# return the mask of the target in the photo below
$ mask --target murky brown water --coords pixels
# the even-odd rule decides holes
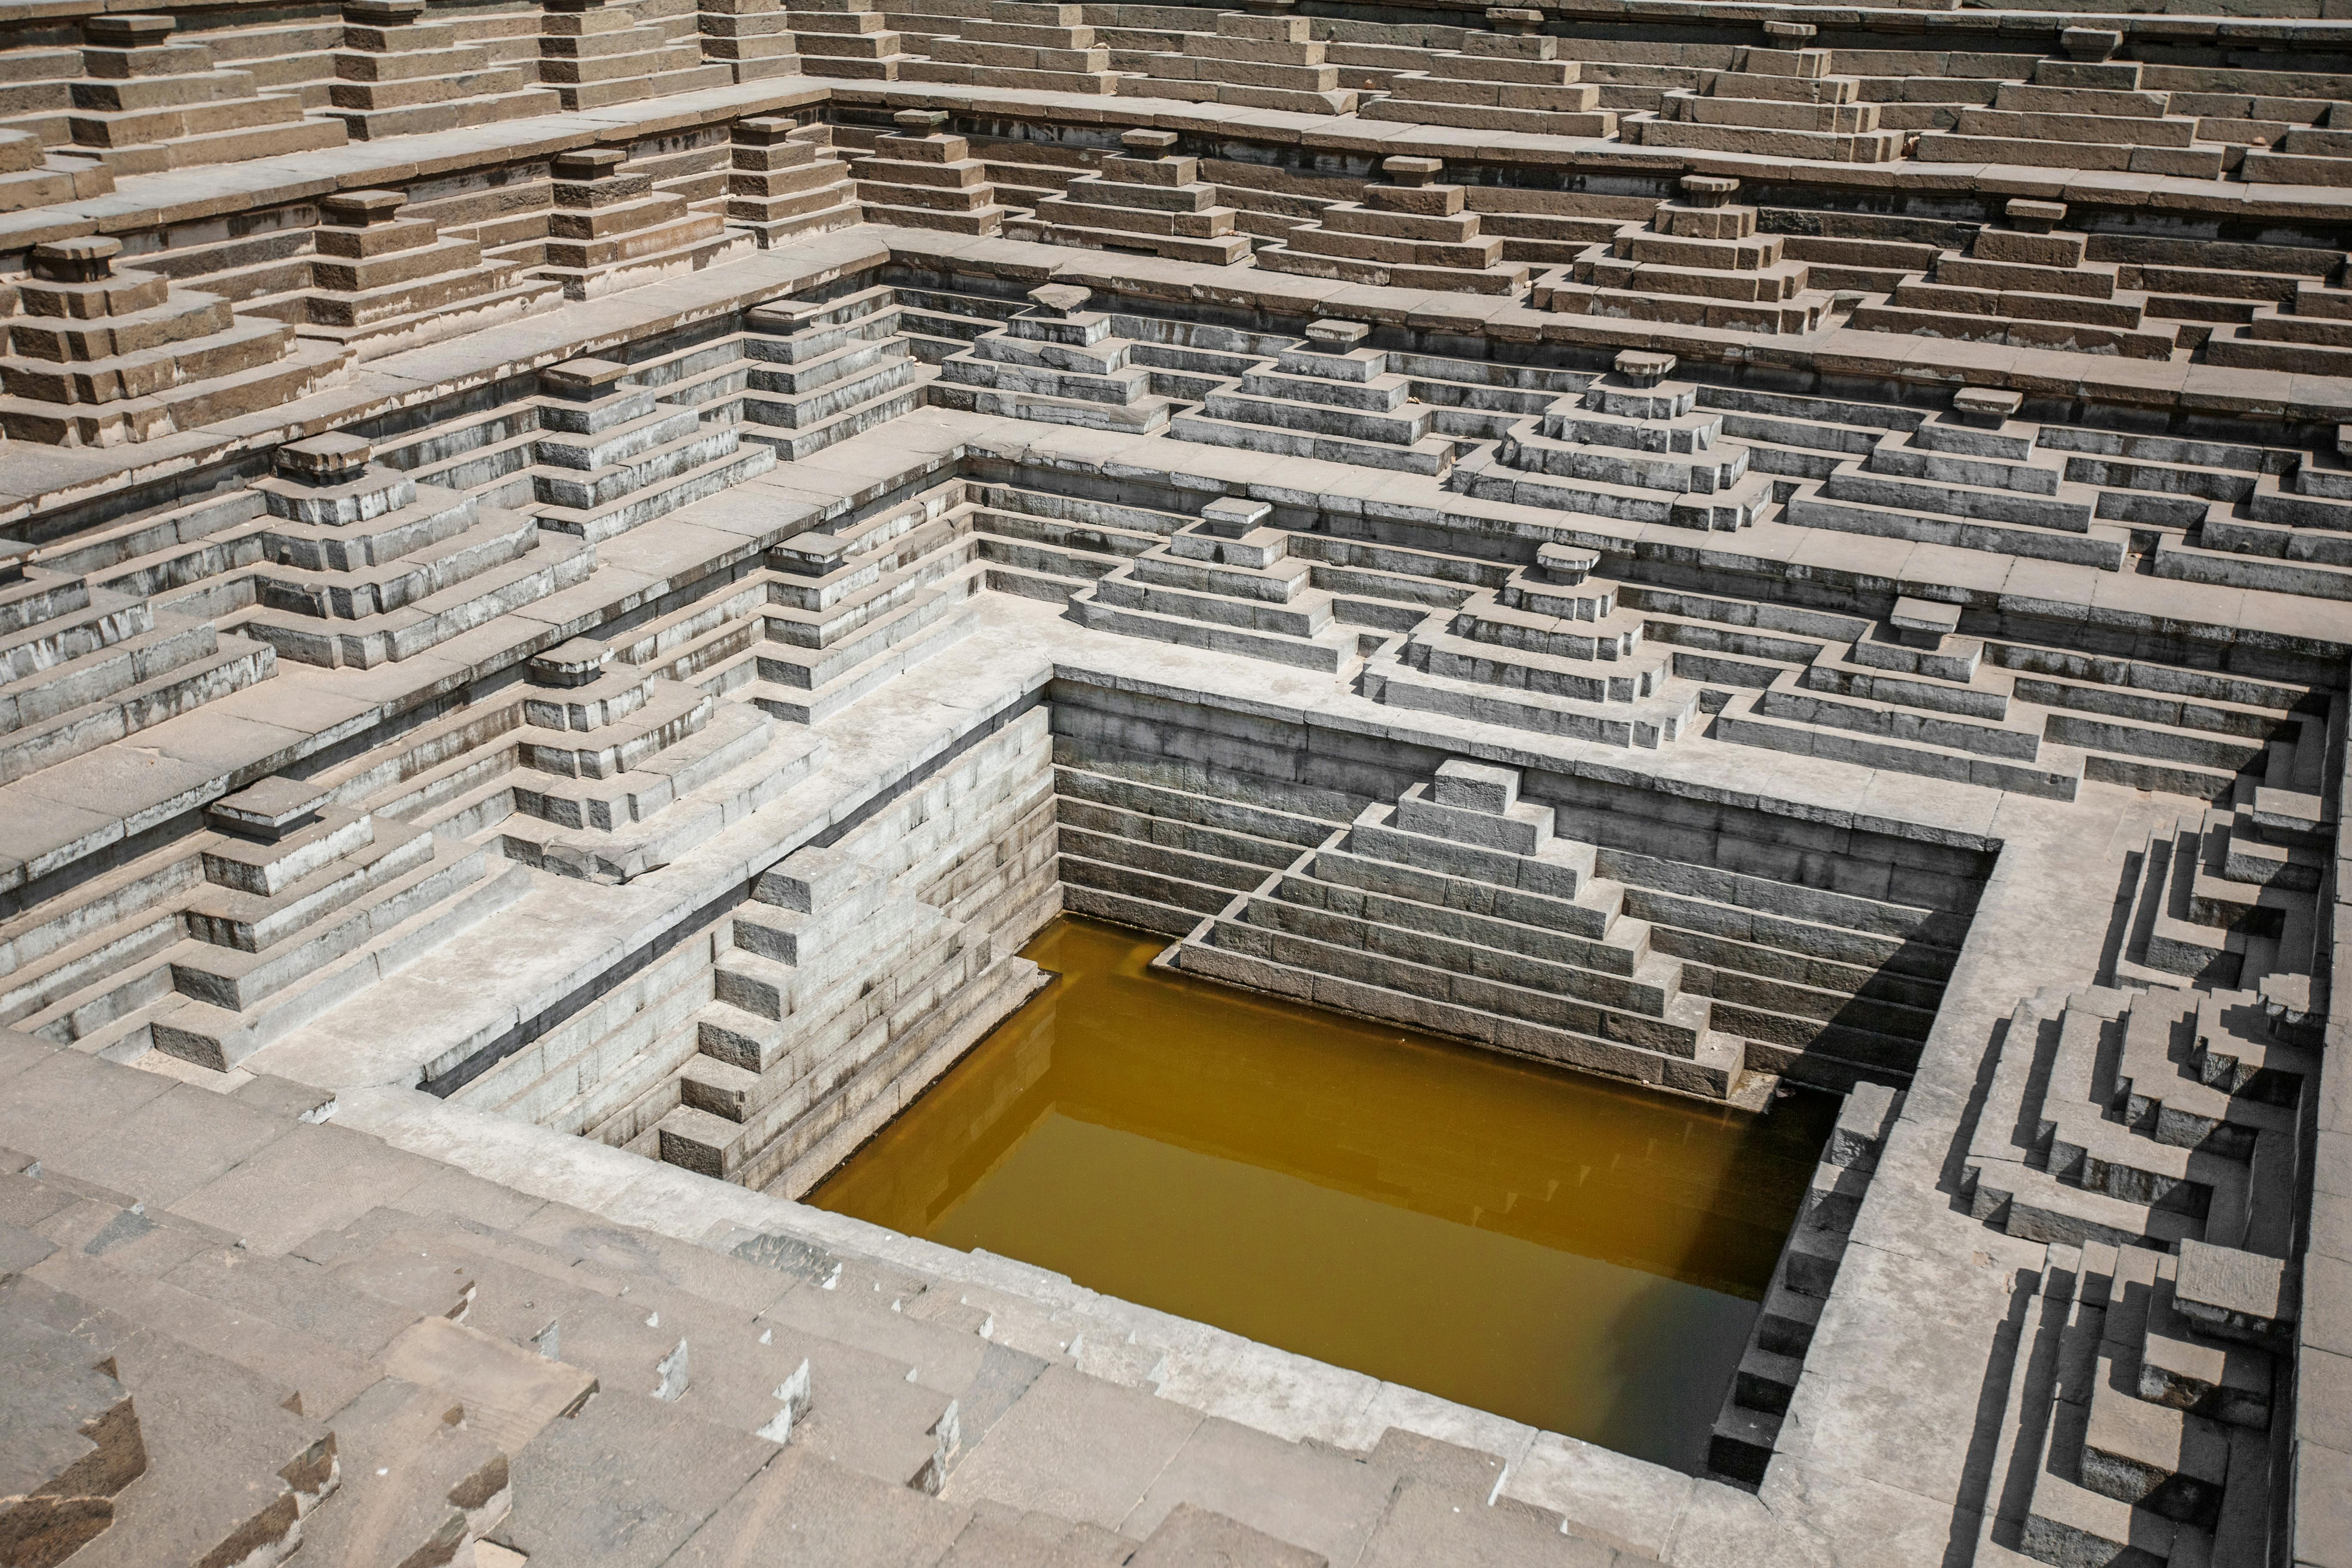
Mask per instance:
[[[1058,920],[1024,952],[1059,976],[810,1195],[811,1203],[960,1248],[984,1248],[1061,1272],[1093,1289],[1643,1458],[1695,1469],[1835,1107],[1825,1096],[1801,1093],[1764,1118],[1708,1108],[1149,969],[1162,940],[1090,921]]]

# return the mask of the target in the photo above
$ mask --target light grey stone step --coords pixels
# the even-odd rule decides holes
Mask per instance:
[[[404,908],[394,924],[368,933],[366,942],[310,974],[306,984],[284,986],[252,1011],[241,1014],[187,994],[175,997],[157,1009],[152,1023],[155,1047],[213,1070],[226,1070],[300,1025],[309,1022],[520,897],[530,887],[530,872],[516,866],[501,875],[485,876],[476,886],[446,901],[428,903],[413,913]]]

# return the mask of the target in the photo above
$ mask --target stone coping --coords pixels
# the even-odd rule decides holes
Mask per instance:
[[[1654,148],[1608,139],[1431,126],[1129,96],[1001,89],[982,84],[896,83],[827,79],[824,81],[836,107],[937,108],[1021,121],[1163,129],[1380,158],[1405,154],[1595,174],[1637,174],[1669,183],[1689,173],[1733,175],[1763,184],[1808,183],[1855,190],[1981,194],[1988,201],[2021,196],[2095,206],[2216,215],[2224,217],[2305,217],[2340,225],[2352,203],[2352,188],[2246,184],[2121,172],[1906,160],[1876,164],[1854,164],[1686,149]]]
[[[2076,26],[2095,26],[2126,36],[2173,39],[2271,39],[2339,43],[2352,39],[2352,25],[2326,20],[2225,15],[2145,15],[2116,9],[1931,10],[1892,5],[1775,4],[1761,0],[1527,0],[1551,21],[1685,23],[1698,26],[1784,19],[1882,31],[1936,32],[2041,37]],[[33,25],[113,14],[205,14],[239,9],[223,0],[0,0],[0,26]],[[1485,0],[1394,0],[1375,9],[1384,13],[1427,11],[1441,24],[1475,27],[1484,20]],[[1174,2],[1151,8],[1195,7],[1208,13],[1242,8],[1238,4]],[[322,16],[337,14],[339,6],[322,0],[313,7]],[[441,18],[457,14],[457,7],[434,6],[429,14]],[[1117,5],[1088,4],[1088,11],[1119,10]],[[285,14],[299,18],[306,8],[291,5]],[[1094,26],[1118,26],[1088,18]]]
[[[865,225],[827,233],[691,274],[369,363],[342,384],[284,406],[154,441],[105,448],[47,448],[14,442],[0,445],[0,528],[114,490],[236,458],[668,331],[898,260],[1025,280],[1028,287],[1058,279],[1139,302],[1199,303],[1265,312],[1300,323],[1332,315],[1460,336],[1591,350],[1595,368],[1622,348],[1673,353],[1685,361],[1871,378],[1922,387],[2000,386],[2034,396],[2325,425],[2352,422],[2352,379],[1974,343],[1938,342],[1934,363],[1920,363],[1917,339],[1844,329],[1788,339],[1548,312],[1506,300],[1341,282],[1011,240]]]

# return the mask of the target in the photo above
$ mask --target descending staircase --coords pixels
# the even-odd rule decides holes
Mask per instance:
[[[1413,785],[1393,807],[1375,806],[1196,925],[1162,961],[1182,970],[1345,1011],[1469,1038],[1492,1047],[1754,1109],[1768,1099],[1777,1076],[1748,1069],[1742,1041],[1712,1026],[1709,1001],[1682,990],[1680,961],[1653,952],[1647,922],[1622,917],[1626,889],[1595,874],[1595,847],[1553,837],[1554,810],[1518,801],[1516,771],[1455,761],[1442,765],[1433,786]]]

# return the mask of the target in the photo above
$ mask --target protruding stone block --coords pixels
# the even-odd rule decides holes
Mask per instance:
[[[614,650],[608,644],[593,637],[580,637],[533,656],[527,663],[527,675],[536,684],[558,688],[580,688],[596,681],[613,658]]]
[[[332,793],[322,784],[274,774],[236,792],[215,800],[205,810],[213,826],[259,841],[275,842],[311,824]]]
[[[1613,363],[1615,371],[1637,386],[1649,387],[1659,385],[1676,367],[1678,361],[1674,354],[1646,351],[1626,350],[1619,353]]]
[[[1521,775],[1518,770],[1454,758],[1440,765],[1435,773],[1433,795],[1439,805],[1499,816],[1509,812],[1518,802]]]
[[[1073,285],[1050,284],[1030,290],[1026,296],[1034,305],[1051,315],[1066,318],[1080,312],[1093,295],[1091,289]]]
[[[1963,421],[1971,425],[1994,428],[2016,416],[2022,404],[2021,394],[2005,389],[1970,387],[1962,389],[1953,396],[1953,410]]]
[[[1901,642],[1912,647],[1940,647],[1943,638],[1957,632],[1961,613],[1958,605],[1899,596],[1889,618]]]
[[[341,484],[357,478],[373,458],[373,445],[363,438],[345,433],[333,433],[279,447],[273,464],[280,475],[319,485]]]

